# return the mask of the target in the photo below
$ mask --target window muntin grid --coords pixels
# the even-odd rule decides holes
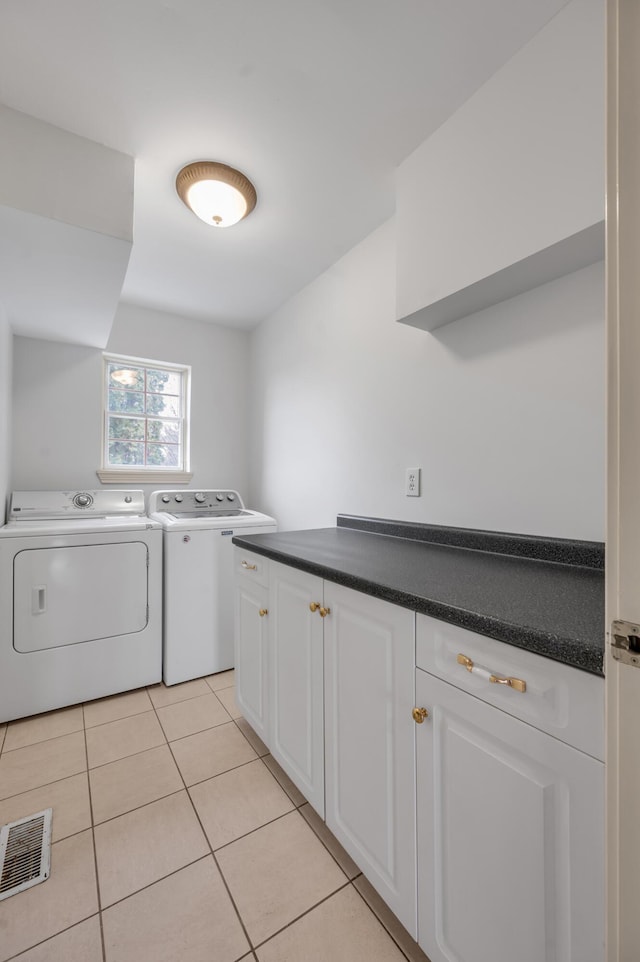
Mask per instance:
[[[187,384],[189,369],[152,361],[141,363],[140,359],[105,356],[104,466],[109,469],[170,470],[186,470],[186,434],[188,427],[186,417]]]

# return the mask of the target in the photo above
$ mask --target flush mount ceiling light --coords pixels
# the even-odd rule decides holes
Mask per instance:
[[[176,190],[183,202],[204,222],[215,227],[228,227],[238,222],[249,214],[256,205],[257,195],[253,185],[243,173],[222,163],[207,161],[201,161],[188,164],[179,171],[176,180]]]

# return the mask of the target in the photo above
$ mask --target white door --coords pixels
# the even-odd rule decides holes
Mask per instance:
[[[269,741],[268,688],[268,589],[256,584],[249,584],[242,580],[235,586],[235,632],[236,701],[245,718],[265,742]]]
[[[640,623],[640,388],[640,171],[640,5],[637,0],[607,0],[607,318],[608,340],[608,421],[607,620],[620,619]],[[608,962],[636,962],[640,957],[640,913],[638,906],[640,880],[640,668],[615,662],[607,645],[606,672],[607,710],[607,840]]]
[[[140,632],[146,627],[148,619],[148,546],[141,542],[67,546],[20,550],[14,558],[14,626],[13,647],[20,652],[32,652]]]
[[[417,729],[418,860],[418,942],[433,962],[604,962],[604,871],[603,832],[604,764],[425,672],[417,670],[416,704],[427,709],[430,716]]]
[[[317,812],[324,818],[324,719],[323,696],[323,619],[319,611],[323,601],[323,583],[321,579],[291,567],[271,562],[269,580],[270,695],[271,733],[267,741],[273,755]]]
[[[325,693],[326,823],[415,940],[416,936],[415,727],[413,719],[415,672],[415,614],[408,610],[325,581],[324,606],[331,610],[325,618]]]

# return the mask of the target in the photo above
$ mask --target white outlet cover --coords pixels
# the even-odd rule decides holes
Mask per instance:
[[[420,497],[421,468],[406,468],[405,485],[405,495],[408,497]]]

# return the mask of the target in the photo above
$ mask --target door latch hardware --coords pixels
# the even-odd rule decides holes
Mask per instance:
[[[617,620],[612,623],[611,634],[611,647],[613,658],[625,664],[640,667],[640,624]]]

